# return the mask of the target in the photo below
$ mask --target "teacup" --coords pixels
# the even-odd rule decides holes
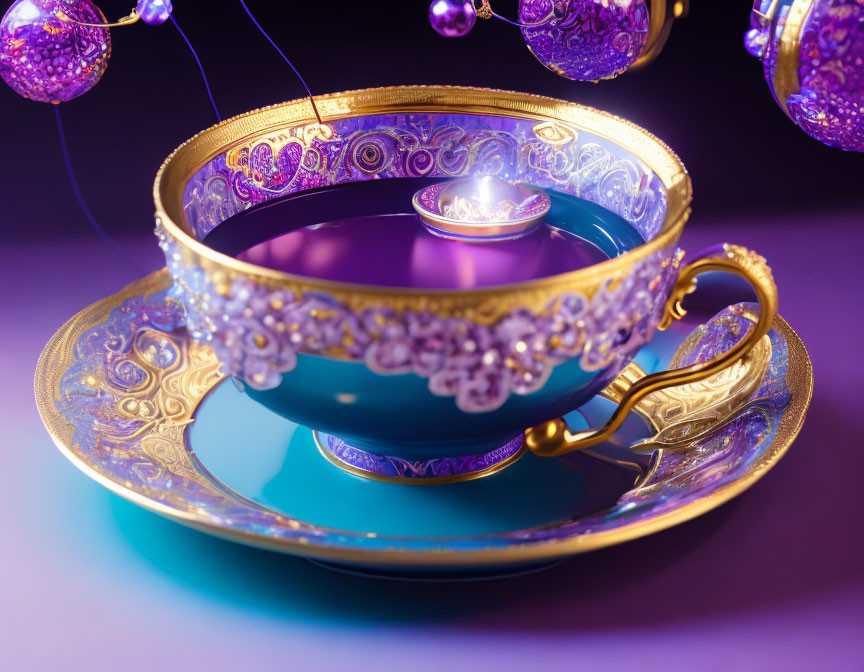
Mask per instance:
[[[661,141],[633,124],[580,105],[527,94],[457,87],[390,87],[316,97],[323,123],[317,123],[308,100],[299,100],[243,114],[204,131],[177,149],[161,167],[155,183],[156,230],[192,335],[212,345],[226,373],[234,375],[251,397],[288,419],[316,430],[320,451],[339,467],[374,479],[406,483],[441,483],[487,476],[517,460],[526,449],[550,456],[594,445],[608,438],[638,401],[657,389],[709,377],[742,357],[767,332],[776,313],[776,289],[763,259],[736,246],[717,246],[682,266],[677,242],[689,213],[692,186],[682,163]],[[598,225],[597,240],[606,245],[609,259],[580,269],[516,283],[462,290],[355,284],[281,272],[234,258],[210,247],[203,239],[225,220],[257,204],[337,185],[421,177],[443,179],[486,174],[578,197],[621,218],[639,234],[634,244],[625,244],[616,232]],[[699,273],[716,270],[734,272],[751,282],[762,306],[758,321],[745,338],[704,364],[648,376],[631,387],[605,427],[573,435],[560,419],[606,387],[662,324],[683,315],[680,303]]]

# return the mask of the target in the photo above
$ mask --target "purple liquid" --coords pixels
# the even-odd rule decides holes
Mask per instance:
[[[236,255],[238,259],[283,272],[330,280],[397,287],[433,289],[468,289],[520,282],[576,270],[605,261],[609,257],[593,244],[563,230],[544,224],[519,239],[491,242],[465,242],[442,238],[429,232],[414,213],[350,218],[294,230],[253,246]]]

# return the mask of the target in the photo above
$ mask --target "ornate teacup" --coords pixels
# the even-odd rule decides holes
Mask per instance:
[[[223,365],[255,400],[294,422],[313,428],[323,455],[346,470],[381,480],[416,483],[450,482],[488,475],[515,461],[527,447],[541,455],[556,455],[604,442],[639,400],[657,389],[707,378],[742,358],[768,330],[776,312],[776,289],[763,259],[736,246],[719,246],[682,265],[677,243],[690,209],[691,185],[683,165],[669,148],[645,131],[625,121],[575,104],[526,94],[455,87],[393,87],[316,97],[323,123],[317,124],[308,101],[300,100],[258,110],[227,120],[195,136],[172,154],[159,171],[155,184],[156,230],[193,336],[211,344]],[[619,216],[638,232],[638,245],[610,250],[608,260],[578,270],[507,285],[461,290],[437,290],[355,284],[289,274],[239,260],[211,248],[203,239],[222,222],[253,205],[323,187],[410,177],[444,178],[489,175],[579,197]],[[716,270],[735,272],[752,283],[762,308],[757,322],[746,336],[708,362],[645,377],[628,389],[605,427],[572,434],[560,419],[606,387],[662,324],[683,314],[680,303],[699,273]]]

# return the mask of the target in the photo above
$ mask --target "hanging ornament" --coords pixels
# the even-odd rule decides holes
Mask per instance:
[[[557,3],[550,0],[521,0],[519,4],[519,21],[526,26],[521,29],[529,50],[547,68],[569,79],[582,80],[595,80],[616,77],[634,65],[647,44],[649,29],[649,11],[647,0],[610,0],[603,2],[592,0],[571,0]]]
[[[660,52],[668,36],[673,20],[686,14],[690,0],[519,0],[519,21],[511,21],[493,11],[489,0],[479,0],[479,7],[471,0],[433,0],[429,12],[430,23],[437,32],[448,37],[463,36],[471,30],[477,18],[495,18],[519,27],[530,52],[548,69],[568,79],[590,81],[613,78],[628,70],[648,63]]]
[[[433,0],[429,9],[429,19],[432,26],[440,35],[447,37],[460,37],[466,35],[474,26],[477,16],[473,0]]]
[[[135,12],[143,21],[149,25],[159,25],[168,20],[173,9],[171,0],[138,0]]]
[[[787,115],[810,136],[827,145],[851,151],[864,151],[864,0],[755,0],[751,17],[751,28],[745,36],[745,46],[749,53],[761,59],[766,79],[772,94]]]
[[[54,103],[64,102],[81,95],[96,85],[106,70],[111,51],[110,30],[83,24],[105,24],[105,16],[90,0],[16,0],[0,22],[0,75],[11,88],[21,95],[36,101]]]
[[[135,9],[129,15],[109,24],[99,8],[90,0],[16,0],[7,11],[0,22],[0,77],[14,90],[21,95],[36,101],[56,104],[68,101],[85,93],[96,85],[106,70],[111,52],[110,28],[135,23],[139,18],[151,25],[163,23],[170,17],[172,6],[170,0],[139,0]]]

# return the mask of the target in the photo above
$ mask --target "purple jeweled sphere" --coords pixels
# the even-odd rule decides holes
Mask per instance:
[[[476,21],[476,12],[472,0],[432,0],[429,9],[429,20],[432,27],[441,35],[447,37],[460,37],[466,35],[473,27]]]
[[[786,30],[787,18],[801,0],[784,0],[777,4],[770,0],[755,0],[751,20],[752,28],[745,37],[745,46],[749,53],[761,59],[766,80],[776,100],[775,79],[780,69],[794,68],[798,81],[798,90],[779,103],[784,103],[791,119],[810,136],[829,146],[855,151],[864,152],[864,0],[814,0],[799,29],[797,62],[783,62],[790,57],[781,52],[781,43]]]
[[[530,24],[521,29],[528,47],[537,59],[553,72],[569,79],[585,81],[613,78],[623,73],[635,63],[644,49],[648,38],[649,14],[646,0],[519,0],[519,19],[522,24]]]
[[[817,0],[810,12],[800,34],[798,79],[799,92],[790,96],[787,105],[790,117],[809,135],[827,145],[864,153],[864,0]]]
[[[74,22],[105,23],[104,14],[89,0],[18,0],[13,3],[0,22],[0,75],[9,86],[22,96],[41,102],[58,103],[67,101],[89,91],[104,74],[111,52],[110,33],[108,29],[82,26]]]
[[[136,11],[142,20],[149,25],[159,25],[167,21],[171,14],[173,9],[171,0],[138,0],[136,7]]]

